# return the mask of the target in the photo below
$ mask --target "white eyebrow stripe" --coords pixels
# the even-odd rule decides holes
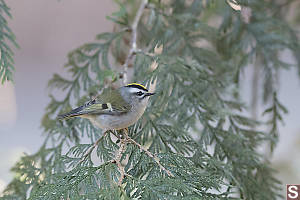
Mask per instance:
[[[141,91],[141,92],[145,93],[145,91],[140,90],[142,89],[134,88],[130,88],[129,92],[130,90],[130,93],[136,93]]]

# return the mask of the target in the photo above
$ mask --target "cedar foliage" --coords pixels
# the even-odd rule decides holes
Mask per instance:
[[[6,81],[12,81],[13,79],[12,74],[14,70],[14,67],[13,52],[9,44],[11,44],[15,47],[18,47],[15,36],[12,31],[8,26],[8,23],[6,17],[12,18],[9,7],[7,5],[4,0],[0,0],[0,81],[2,84]]]
[[[234,10],[226,1],[202,0],[183,1],[179,0],[162,1],[158,0],[150,0],[142,11],[142,15],[137,28],[137,50],[133,53],[129,69],[133,74],[131,81],[142,83],[148,85],[156,78],[156,95],[151,98],[149,106],[141,119],[133,126],[129,128],[128,136],[146,148],[159,159],[160,164],[174,175],[170,176],[161,169],[155,160],[133,143],[128,143],[121,156],[121,164],[124,168],[125,174],[122,184],[118,185],[121,175],[120,170],[114,160],[122,143],[117,143],[114,135],[119,133],[104,134],[85,119],[75,119],[64,121],[57,121],[56,116],[87,101],[104,87],[119,85],[123,78],[123,66],[131,46],[130,39],[133,32],[131,25],[141,4],[139,0],[121,0],[116,2],[120,9],[107,18],[116,24],[114,32],[103,33],[96,36],[95,42],[85,44],[69,53],[66,68],[70,74],[70,80],[55,73],[48,86],[64,92],[64,98],[56,98],[54,94],[50,94],[51,101],[47,107],[42,123],[46,139],[36,154],[24,156],[11,170],[16,174],[14,179],[5,190],[1,199],[195,199],[275,199],[280,197],[281,184],[276,178],[267,158],[256,150],[262,145],[270,143],[273,150],[278,138],[277,122],[282,121],[282,114],[288,112],[277,98],[276,75],[279,70],[291,67],[299,67],[299,59],[296,65],[287,64],[278,56],[282,51],[287,49],[297,57],[300,47],[295,32],[285,20],[283,13],[290,7],[292,1],[236,0],[238,4],[251,10],[250,22],[245,21],[241,11]],[[270,118],[268,122],[257,121],[245,116],[247,105],[240,96],[240,79],[244,69],[254,62],[256,56],[262,60],[259,67],[262,69],[265,112]],[[163,45],[163,51],[160,55],[154,52],[155,46]],[[155,61],[159,66],[153,71],[149,71],[149,66]],[[270,131],[262,131],[261,126],[270,126]]]

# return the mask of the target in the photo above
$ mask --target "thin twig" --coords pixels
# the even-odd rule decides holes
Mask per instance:
[[[93,144],[93,146],[88,149],[85,153],[82,158],[77,165],[81,164],[92,152],[98,145],[102,139],[106,136],[107,132],[106,130],[103,135]]]
[[[127,140],[136,145],[150,157],[155,161],[160,168],[161,170],[165,171],[168,175],[169,176],[174,177],[174,176],[170,171],[160,164],[159,160],[160,159],[151,153],[151,152],[144,148],[138,143],[134,140],[129,137],[128,138]]]
[[[123,65],[124,70],[123,73],[123,83],[126,84],[127,82],[127,75],[128,67],[129,63],[132,58],[135,53],[136,55],[137,49],[137,27],[142,15],[144,9],[148,2],[148,0],[142,0],[142,1],[134,19],[133,23],[131,27],[132,36],[131,39],[131,45],[129,53],[126,59],[124,64]]]

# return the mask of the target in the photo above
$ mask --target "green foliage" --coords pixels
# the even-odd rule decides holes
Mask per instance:
[[[18,47],[18,46],[15,40],[15,36],[12,31],[8,26],[8,23],[6,19],[5,20],[5,15],[11,18],[10,10],[8,6],[6,4],[4,0],[0,0],[0,80],[2,84],[6,81],[10,81],[13,80],[14,63],[13,56],[13,52],[10,46],[9,45],[10,42],[13,46]]]
[[[263,115],[268,114],[272,117],[267,121],[267,124],[269,124],[271,128],[270,131],[271,137],[272,135],[271,146],[271,150],[272,152],[274,148],[279,136],[278,127],[278,121],[282,122],[283,124],[283,120],[282,113],[287,115],[288,111],[279,101],[277,97],[277,93],[275,92],[274,91],[272,105],[264,111]]]
[[[42,123],[46,137],[43,145],[36,154],[23,157],[12,170],[17,174],[15,178],[6,189],[2,199],[170,199],[275,199],[279,197],[280,183],[274,177],[274,171],[270,168],[269,163],[257,150],[260,145],[271,142],[273,149],[278,137],[277,122],[282,120],[281,112],[286,112],[285,108],[278,102],[274,85],[274,72],[288,67],[277,55],[287,48],[295,53],[299,46],[293,31],[284,20],[279,17],[281,7],[273,1],[237,1],[252,9],[250,24],[243,21],[240,11],[235,11],[224,1],[206,1],[196,0],[187,2],[176,0],[165,3],[158,1],[149,1],[138,27],[138,48],[132,64],[133,81],[149,85],[152,80],[157,79],[156,92],[142,118],[133,126],[129,128],[129,137],[145,147],[159,159],[159,163],[174,175],[170,177],[147,153],[132,143],[128,143],[121,159],[125,174],[122,184],[118,186],[121,173],[114,159],[120,145],[116,140],[116,132],[104,135],[86,119],[56,120],[57,115],[85,102],[108,84],[117,84],[123,69],[114,66],[124,60],[121,53],[131,32],[129,27],[133,20],[129,11],[138,9],[138,1],[125,0],[120,3],[120,11],[109,18],[117,24],[116,32],[99,34],[95,42],[84,45],[68,54],[68,62],[65,66],[71,78],[67,79],[56,74],[49,82],[49,87],[63,91],[65,96],[61,99],[50,96],[51,101],[47,108]],[[270,133],[254,129],[253,127],[260,127],[265,123],[256,121],[245,116],[246,107],[239,96],[240,73],[254,60],[254,55],[259,55],[263,61],[261,65],[265,74],[264,92],[266,102],[270,102],[270,93],[273,95],[271,107],[264,112],[271,115],[271,120],[267,122],[271,127]],[[154,47],[158,44],[163,44],[163,54],[155,54]],[[148,68],[155,60],[159,65],[153,72]],[[91,149],[97,153],[87,153]]]

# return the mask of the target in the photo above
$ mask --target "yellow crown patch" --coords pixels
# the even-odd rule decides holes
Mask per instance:
[[[144,86],[140,84],[136,83],[129,83],[131,84],[127,84],[126,87],[134,87],[142,89],[146,91],[148,91],[148,89]]]

